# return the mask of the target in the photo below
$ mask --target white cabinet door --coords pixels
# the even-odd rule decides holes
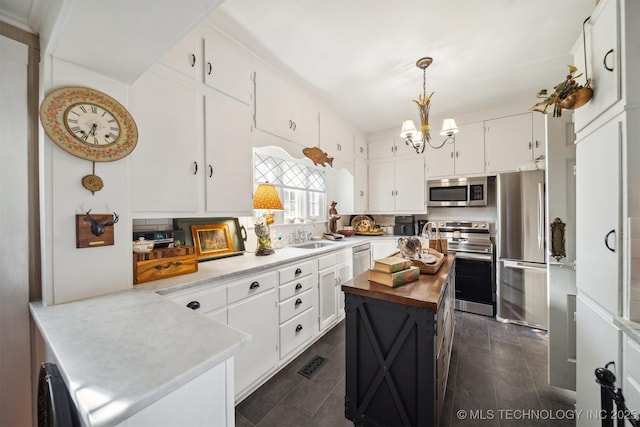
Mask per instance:
[[[622,246],[621,231],[621,147],[620,120],[612,120],[577,143],[576,152],[576,250],[577,267],[576,276],[578,290],[587,294],[614,315],[620,315],[621,259]]]
[[[460,126],[460,130],[456,135],[454,158],[455,162],[455,176],[466,175],[476,175],[484,173],[485,160],[484,125],[483,121]]]
[[[343,318],[345,314],[344,309],[345,306],[344,301],[344,293],[340,286],[352,280],[353,276],[353,270],[352,266],[351,255],[348,261],[341,263],[336,266],[337,278],[335,289],[336,307],[337,319],[339,320]]]
[[[329,154],[328,155],[346,162],[352,162],[354,157],[354,136],[353,132],[346,122],[345,122],[333,112],[326,109],[320,113],[320,148]]]
[[[205,145],[206,207],[207,212],[220,212],[227,215],[240,216],[251,216],[253,212],[252,195],[253,190],[252,159],[252,149],[249,142],[250,132],[250,112],[248,106],[231,99],[220,96],[205,96]]]
[[[533,160],[538,159],[543,157],[540,156],[546,156],[546,142],[547,136],[546,121],[548,118],[548,116],[543,114],[537,113],[533,113],[532,116],[533,121],[532,122],[533,148],[532,146],[533,154]],[[554,120],[562,120],[562,118],[557,118]]]
[[[319,327],[321,332],[323,331],[335,322],[337,316],[336,309],[337,311],[335,286],[337,285],[337,274],[335,266],[332,266],[319,271]]]
[[[600,386],[596,383],[594,372],[598,367],[603,367],[611,361],[615,362],[616,370],[620,369],[621,331],[600,313],[587,301],[582,298],[579,293],[577,300],[576,316],[576,410],[580,413],[587,413],[596,414],[601,410],[600,394]],[[579,426],[601,427],[601,419],[596,416],[582,416],[580,420]]]
[[[435,149],[428,145],[425,150],[426,155],[427,175],[427,179],[454,176],[455,174],[455,148],[454,144],[445,144],[441,149]]]
[[[255,91],[256,127],[264,131],[301,144],[307,146],[314,146],[319,144],[319,127],[317,110],[309,98],[282,77],[263,65],[255,74]]]
[[[368,153],[368,149],[365,135],[362,132],[356,131],[354,135],[354,152],[355,156],[363,159],[367,159]]]
[[[491,173],[495,173],[507,171],[515,171],[521,165],[526,163],[532,159],[532,112],[523,114],[491,120],[485,121],[485,141],[487,149],[487,172]]]
[[[425,184],[426,186],[424,167],[424,157],[415,155],[416,156],[408,159],[395,161],[395,210],[401,212],[425,212]]]
[[[387,138],[376,139],[368,141],[368,156],[369,160],[382,159],[388,159],[394,157],[395,149],[395,142],[393,137],[389,137]]]
[[[366,160],[356,157],[354,164],[355,168],[354,181],[354,213],[365,213],[368,209],[368,172]]]
[[[278,340],[278,313],[276,303],[275,289],[271,289],[244,300],[228,308],[228,325],[251,335],[251,341],[235,357],[235,375],[236,397],[240,395],[252,384],[276,367],[278,358],[277,346]]]
[[[595,89],[592,99],[585,105],[575,110],[575,126],[576,132],[581,130],[621,98],[621,68],[618,29],[618,0],[603,0],[592,16],[586,26],[587,58],[588,75],[592,80],[592,85]],[[584,63],[582,50],[582,36],[578,41],[581,48],[576,51],[575,65],[583,72]]]
[[[369,178],[368,182],[369,188],[369,211],[374,212],[391,212],[395,210],[394,201],[395,182],[394,181],[394,161],[386,161],[382,162],[371,162],[369,165]]]
[[[204,166],[199,160],[199,147],[202,143],[202,98],[196,89],[171,80],[152,72],[145,72],[130,88],[131,111],[139,129],[139,142],[131,156],[133,192],[132,207],[133,212],[195,212],[198,208],[198,184],[203,172]]]
[[[617,383],[618,387],[622,386],[627,406],[630,410],[638,411],[640,407],[640,344],[629,336],[625,336],[623,343],[623,368],[622,383]]]
[[[186,36],[166,53],[158,62],[196,81],[201,78],[202,66],[202,38],[199,31],[195,30],[190,33]]]
[[[204,83],[246,104],[250,104],[250,97],[252,89],[251,74],[252,70],[250,53],[242,47],[219,32],[208,28],[204,33],[204,59],[203,63],[204,71]]]

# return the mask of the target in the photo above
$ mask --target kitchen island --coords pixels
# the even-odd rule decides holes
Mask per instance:
[[[446,387],[455,319],[454,306],[455,285],[454,280],[455,256],[448,255],[438,272],[432,275],[421,274],[419,280],[399,287],[393,288],[369,281],[367,272],[358,275],[353,282],[342,286],[345,296],[346,326],[346,375],[345,416],[357,425],[397,425],[430,426],[439,424]]]

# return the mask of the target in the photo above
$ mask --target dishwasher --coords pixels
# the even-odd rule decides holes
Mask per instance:
[[[371,247],[370,243],[365,243],[353,247],[353,275],[354,279],[358,274],[369,270],[371,266]]]

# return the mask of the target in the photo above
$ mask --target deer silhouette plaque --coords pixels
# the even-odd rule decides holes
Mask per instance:
[[[118,222],[119,217],[115,212],[112,214],[91,214],[91,209],[83,215],[76,215],[76,248],[83,248],[114,245],[114,229],[113,225]]]

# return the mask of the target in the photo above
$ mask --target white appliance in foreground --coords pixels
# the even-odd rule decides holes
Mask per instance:
[[[496,318],[501,321],[548,329],[547,276],[547,267],[545,255],[545,217],[544,170],[534,170],[499,174],[497,180],[497,257],[498,261],[497,276],[497,306]]]

